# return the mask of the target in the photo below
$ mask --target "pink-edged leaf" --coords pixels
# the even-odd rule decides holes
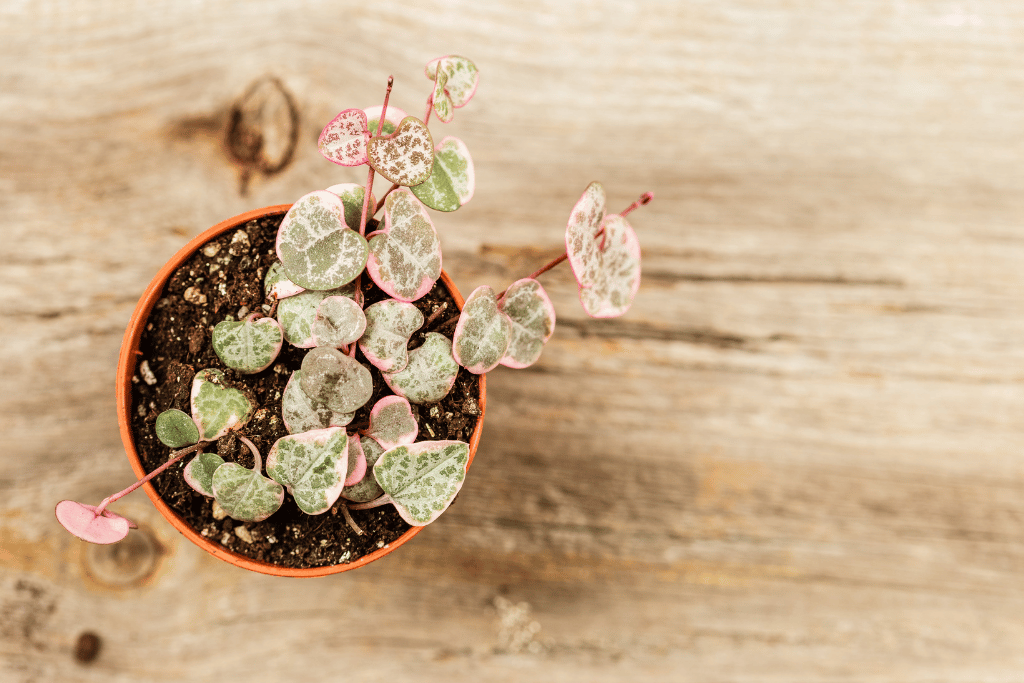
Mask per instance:
[[[69,532],[85,541],[97,544],[108,544],[115,543],[121,540],[127,535],[130,528],[137,528],[136,524],[126,518],[106,510],[98,514],[98,507],[67,500],[63,500],[56,505],[55,510],[56,517],[61,525]]]
[[[393,183],[404,186],[418,185],[429,178],[433,164],[433,141],[428,128],[421,120],[407,115],[391,135],[371,138],[367,146],[368,162],[376,172]]]
[[[597,254],[600,246],[600,241],[595,239],[605,215],[606,197],[603,186],[597,182],[592,182],[586,189],[581,197],[573,208],[568,221],[565,237],[568,260],[579,286],[585,286],[594,281],[599,266]]]
[[[264,289],[266,297],[280,300],[306,291],[305,289],[297,285],[287,278],[280,261],[275,261],[269,268],[264,281]]]
[[[442,69],[437,72],[435,79],[435,86],[432,95],[433,110],[440,121],[447,123],[452,121],[454,114],[454,104],[451,98],[445,89],[448,81],[448,75],[446,71]]]
[[[457,55],[450,55],[430,61],[426,66],[425,73],[428,79],[435,80],[439,68],[448,77],[444,88],[452,101],[454,107],[460,108],[466,105],[472,97],[476,90],[479,78],[479,72],[475,64],[468,59]]]
[[[316,317],[316,313],[321,301],[330,296],[339,296],[352,297],[355,293],[354,283],[350,283],[342,287],[326,291],[307,290],[278,302],[277,318],[282,328],[285,340],[299,348],[313,348],[316,344],[313,335],[313,326]]]
[[[278,232],[276,250],[288,278],[297,285],[312,290],[329,290],[349,283],[361,273],[365,265],[367,249],[365,238],[346,224],[346,207],[342,197],[330,191],[315,191],[300,198],[289,210],[283,219]]]
[[[215,369],[205,369],[198,372],[194,378],[190,395],[192,417],[198,428],[203,441],[212,441],[224,436],[227,432],[240,429],[247,423],[253,411],[252,404],[243,392],[224,386],[224,373]]]
[[[407,115],[404,111],[394,106],[389,105],[385,117],[384,123],[379,134],[382,135],[390,135],[395,132],[399,124]],[[375,106],[364,109],[368,120],[368,126],[371,136],[378,136],[377,130],[381,112],[383,108],[380,104]]]
[[[225,320],[215,326],[212,335],[211,344],[216,354],[225,365],[241,373],[250,374],[259,372],[270,366],[278,356],[284,340],[283,330],[277,320],[254,313],[242,321]]]
[[[369,370],[359,362],[331,347],[317,347],[306,354],[301,365],[301,374],[298,378],[299,385],[304,393],[316,402],[324,404],[334,411],[345,413],[355,411],[369,400],[373,392],[373,381]]]
[[[466,145],[457,137],[449,136],[442,139],[436,148],[434,164],[430,177],[423,183],[409,189],[427,206],[436,210],[448,212],[455,211],[471,199],[475,189],[475,175],[473,163]]]
[[[425,318],[415,305],[393,299],[386,299],[371,305],[365,309],[366,328],[363,335],[359,340],[359,348],[368,361],[383,372],[396,372],[405,368],[408,362],[408,343],[412,334],[422,327]]]
[[[389,497],[402,518],[411,525],[423,526],[437,518],[452,502],[462,486],[469,463],[469,445],[460,441],[423,441],[408,445],[398,446],[385,452],[374,466],[374,474],[380,486]]]
[[[367,466],[367,462],[360,437],[356,434],[350,434],[348,437],[348,456],[347,473],[344,483],[344,487],[353,486],[362,480],[366,474]]]
[[[385,201],[385,228],[369,239],[369,254],[366,265],[367,271],[378,287],[397,300],[407,302],[415,301],[428,293],[440,275],[442,258],[440,240],[424,206],[406,187],[390,193]]]
[[[394,373],[381,373],[386,383],[396,395],[405,397],[412,403],[429,403],[439,401],[446,396],[454,384],[460,368],[452,356],[452,345],[450,340],[441,334],[430,332],[425,335],[424,344],[409,352],[409,364],[401,371]]]
[[[524,368],[533,364],[540,356],[544,345],[550,338],[553,333],[555,324],[555,311],[552,302],[539,282],[535,279],[525,278],[512,283],[499,303],[499,309],[510,319],[512,326],[512,334],[508,350],[499,363],[510,368]]]
[[[296,370],[291,376],[282,395],[282,419],[288,432],[293,434],[335,426],[344,426],[350,423],[354,416],[354,412],[342,412],[333,410],[325,404],[312,399],[301,389],[301,370]]]
[[[212,479],[212,487],[216,501],[231,518],[241,521],[258,522],[269,517],[282,506],[284,498],[284,489],[278,482],[262,475],[258,468],[249,469],[230,461],[215,469]]]
[[[602,223],[603,237],[594,241],[605,244],[595,252],[597,267],[586,270],[594,276],[585,284],[581,284],[579,292],[581,302],[586,312],[593,318],[605,318],[621,316],[628,310],[639,287],[641,275],[641,251],[638,239],[632,227],[621,215],[607,215]]]
[[[322,155],[330,161],[336,164],[349,167],[361,165],[367,163],[366,146],[370,136],[366,112],[359,109],[347,109],[338,114],[322,131],[318,141],[318,147]]]
[[[361,217],[364,195],[363,186],[355,183],[342,183],[329,186],[326,191],[336,195],[341,199],[344,209],[344,219],[347,226],[354,231],[358,231]],[[370,208],[375,206],[375,198],[371,190],[369,204]]]
[[[300,509],[308,514],[321,514],[329,509],[337,499],[344,485],[349,461],[348,436],[343,428],[332,427],[281,437],[273,446],[267,458],[266,472],[276,482],[286,487]]]
[[[374,406],[370,413],[367,434],[378,442],[383,448],[388,449],[404,444],[410,444],[415,442],[418,431],[418,425],[412,411],[410,403],[406,398],[392,395],[381,398]]]
[[[377,483],[372,469],[381,456],[386,451],[373,438],[363,437],[359,439],[361,448],[364,454],[366,469],[363,477],[358,483],[345,487],[342,491],[341,496],[349,501],[361,503],[375,500],[384,493]],[[350,435],[350,439],[355,439],[355,435]]]
[[[452,348],[453,356],[457,363],[473,374],[483,374],[497,366],[508,350],[512,334],[512,323],[498,308],[496,297],[492,288],[485,285],[477,288],[467,297],[452,339]]]
[[[336,348],[349,344],[359,339],[364,333],[366,326],[366,319],[362,308],[350,298],[343,296],[330,296],[323,299],[319,304],[312,327],[313,342],[317,346],[330,346]]]
[[[214,497],[213,484],[213,475],[225,462],[220,456],[214,453],[208,453],[200,452],[183,468],[183,479],[189,486],[202,495],[209,497]]]

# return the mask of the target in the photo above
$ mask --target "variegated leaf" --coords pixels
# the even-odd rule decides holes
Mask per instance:
[[[358,434],[350,434],[348,437],[348,463],[344,486],[351,486],[356,484],[363,479],[366,474],[367,463],[360,438]]]
[[[215,369],[203,369],[196,374],[193,381],[190,398],[192,417],[199,430],[201,439],[205,441],[214,441],[230,431],[239,429],[247,423],[253,410],[251,402],[241,391],[224,386],[224,373]]]
[[[320,302],[329,296],[341,296],[350,297],[354,295],[355,289],[353,283],[333,290],[325,291],[308,290],[280,301],[277,312],[277,318],[282,328],[285,340],[299,348],[311,348],[316,345],[313,336],[313,325]]]
[[[384,135],[390,135],[394,133],[400,122],[408,115],[402,110],[393,106],[389,106],[385,115],[384,123],[379,133],[377,129],[381,112],[383,108],[380,104],[375,106],[364,109],[368,120],[368,128],[371,136]]]
[[[434,90],[431,97],[433,109],[438,119],[443,122],[448,123],[453,119],[455,107],[451,98],[445,90],[448,80],[448,75],[446,71],[442,69],[436,73]]]
[[[213,484],[213,475],[219,467],[226,463],[218,454],[200,452],[184,467],[183,478],[190,487],[202,495],[209,497],[214,497]]]
[[[591,279],[585,284],[581,284],[579,292],[581,302],[586,312],[593,318],[605,318],[621,316],[628,310],[640,285],[641,267],[641,250],[635,231],[621,215],[607,215],[602,223],[603,237],[596,240],[599,244],[604,243],[604,249],[599,247],[593,255],[596,266],[584,268]]]
[[[436,231],[423,204],[405,187],[391,193],[385,201],[385,228],[372,236],[369,242],[370,253],[367,262],[367,271],[377,286],[394,298],[406,302],[415,301],[429,292],[440,275],[442,258],[440,242]]]
[[[264,289],[266,297],[280,300],[306,291],[304,288],[300,287],[287,278],[282,265],[279,261],[275,261],[269,268],[264,281]]]
[[[180,448],[195,444],[199,441],[199,432],[196,425],[188,414],[176,409],[170,409],[160,413],[157,417],[155,424],[155,430],[157,437],[162,443],[171,448]]]
[[[359,340],[359,348],[368,361],[383,372],[396,372],[405,368],[408,362],[408,343],[412,334],[424,325],[424,317],[415,305],[393,299],[386,299],[371,305],[365,309],[366,327],[363,335]]]
[[[376,440],[383,448],[388,449],[404,444],[410,444],[415,442],[418,431],[418,425],[414,416],[409,401],[405,398],[395,395],[382,397],[374,406],[370,413],[369,424],[366,434]]]
[[[298,379],[300,388],[314,401],[325,404],[335,412],[353,412],[367,402],[373,393],[372,377],[368,369],[357,361],[330,347],[317,347],[306,354],[301,365],[301,374]]]
[[[282,396],[282,418],[288,432],[293,434],[336,426],[344,426],[350,423],[354,416],[354,412],[343,412],[335,411],[325,404],[312,399],[302,390],[300,382],[301,370],[296,370],[289,379]]]
[[[58,503],[55,509],[56,516],[60,524],[68,531],[74,535],[86,541],[97,544],[110,544],[118,542],[127,536],[130,528],[138,528],[135,524],[126,518],[104,509],[101,513],[97,513],[98,507],[69,500],[63,500]]]
[[[439,68],[447,77],[445,88],[455,108],[464,107],[472,97],[477,87],[479,78],[479,71],[473,62],[463,57],[455,55],[450,55],[433,60],[427,64],[425,71],[426,77],[436,82],[436,75]]]
[[[366,113],[359,109],[347,109],[338,114],[322,131],[318,141],[318,148],[322,155],[330,161],[336,164],[349,167],[361,165],[367,163],[366,150],[366,145],[370,135]]]
[[[539,282],[528,277],[512,283],[499,303],[499,308],[512,322],[512,335],[508,350],[499,363],[512,368],[524,368],[534,363],[540,357],[543,346],[553,334],[555,322],[555,312],[552,302]]]
[[[419,404],[439,401],[446,396],[454,384],[460,367],[452,356],[452,345],[449,339],[439,333],[426,333],[423,345],[409,352],[409,363],[403,370],[395,373],[382,373],[385,381],[395,394],[407,398],[410,402]]]
[[[342,183],[329,186],[326,191],[336,195],[341,199],[344,207],[344,218],[347,226],[353,230],[358,232],[361,216],[364,197],[364,191],[362,186],[354,183]],[[370,211],[375,205],[375,198],[371,190],[369,202]]]
[[[284,338],[282,328],[275,319],[254,314],[241,321],[224,320],[215,326],[212,335],[211,344],[216,354],[225,365],[242,373],[257,373],[269,367],[276,358],[282,346]]]
[[[323,299],[318,306],[312,328],[313,341],[316,346],[329,346],[337,348],[351,343],[361,338],[366,326],[366,319],[362,309],[356,302],[346,296],[330,296]]]
[[[356,484],[343,488],[341,496],[350,501],[360,503],[372,501],[380,497],[384,493],[376,481],[372,468],[386,450],[373,439],[368,437],[361,437],[359,441],[365,458],[366,470],[361,480]],[[352,434],[350,441],[357,438]]]
[[[422,526],[432,522],[449,506],[462,486],[469,463],[469,445],[460,441],[424,441],[409,445],[402,445],[385,452],[374,466],[374,475],[383,491],[388,495],[402,518],[411,525]]]
[[[458,138],[450,136],[442,139],[435,150],[435,157],[432,173],[424,183],[409,189],[427,206],[436,210],[448,212],[454,211],[471,200],[475,187],[475,176],[473,163],[466,145]]]
[[[371,138],[367,146],[368,161],[372,168],[389,181],[404,186],[418,185],[429,177],[433,164],[433,141],[428,128],[423,122],[413,116],[406,116],[391,135]]]
[[[499,311],[495,294],[491,287],[484,285],[477,288],[467,297],[452,339],[452,351],[454,359],[471,373],[483,374],[497,366],[508,350],[512,334],[512,324],[508,317]]]
[[[249,469],[233,462],[224,464],[215,470],[212,479],[212,487],[216,501],[230,517],[239,521],[258,522],[268,518],[282,506],[284,498],[284,489],[280,484],[264,476],[256,469]]]
[[[597,259],[600,243],[596,237],[605,215],[606,196],[602,184],[593,181],[586,189],[572,210],[566,229],[566,251],[571,268],[580,287],[587,286],[595,280],[599,264]]]
[[[348,453],[348,436],[343,428],[333,427],[282,437],[272,447],[267,459],[267,474],[286,487],[300,509],[308,514],[321,514],[330,508],[337,499],[343,487],[349,460]]]
[[[367,251],[366,241],[360,234],[346,225],[346,204],[343,198],[330,191],[316,191],[301,197],[289,210],[282,221],[277,238],[276,250],[288,278],[296,284],[307,289],[326,290],[339,287],[355,279],[365,266]]]

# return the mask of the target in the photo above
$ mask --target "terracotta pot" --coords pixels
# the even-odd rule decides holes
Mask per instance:
[[[135,372],[141,336],[150,313],[160,297],[171,274],[207,242],[252,220],[274,214],[284,214],[292,205],[277,205],[247,212],[217,224],[194,238],[170,259],[155,276],[140,299],[131,317],[123,340],[117,369],[116,390],[118,422],[126,454],[137,477],[141,478],[146,475],[136,450],[131,429],[131,381]],[[309,568],[287,568],[254,560],[238,554],[203,536],[182,520],[160,497],[152,484],[147,482],[143,487],[157,509],[177,530],[193,543],[214,556],[239,567],[276,576],[315,577],[356,569],[385,556],[413,538],[423,527],[413,527],[387,546],[364,556],[351,563]],[[486,406],[486,375],[479,375],[480,389],[479,407],[482,413],[469,440],[470,449],[469,464],[473,460],[480,440]],[[446,273],[442,271],[440,280],[448,289],[460,311],[465,301]]]

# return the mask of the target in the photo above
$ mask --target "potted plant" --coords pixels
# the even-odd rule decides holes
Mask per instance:
[[[433,84],[422,121],[388,106],[392,78],[381,107],[344,110],[325,127],[317,145],[326,159],[343,166],[368,165],[367,183],[337,185],[305,195],[292,204],[250,212],[216,225],[189,243],[154,278],[131,318],[119,362],[118,407],[122,437],[138,482],[94,506],[66,500],[56,504],[57,519],[72,533],[95,544],[120,541],[134,524],[106,507],[142,484],[162,514],[184,535],[214,555],[248,569],[277,575],[314,576],[356,568],[391,552],[440,515],[459,493],[479,442],[486,405],[486,373],[500,365],[523,369],[536,361],[554,329],[555,310],[537,277],[567,259],[578,282],[581,302],[591,317],[614,317],[628,310],[640,280],[640,248],[625,215],[654,197],[649,192],[619,214],[606,214],[603,187],[592,182],[569,214],[565,254],[496,294],[490,286],[479,286],[464,300],[442,269],[440,243],[428,209],[451,213],[467,203],[474,193],[474,164],[463,141],[450,136],[435,143],[428,126],[431,116],[448,123],[476,91],[478,69],[465,57],[447,56],[428,62],[426,74]],[[376,173],[393,184],[378,200],[370,190]],[[171,468],[175,474],[150,481]]]

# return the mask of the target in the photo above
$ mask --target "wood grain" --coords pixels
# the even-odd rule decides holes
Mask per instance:
[[[305,671],[369,681],[1016,681],[1024,668],[1024,370],[1024,193],[1024,48],[1024,8],[996,0],[815,3],[764,1],[595,3],[331,2],[39,2],[0,5],[0,283],[7,295],[0,339],[0,679],[7,681],[279,681]],[[120,338],[135,301],[156,270],[186,239],[226,217],[363,175],[323,162],[314,146],[320,127],[342,108],[378,103],[389,72],[396,77],[392,104],[420,116],[428,87],[421,65],[448,51],[470,56],[483,70],[477,97],[442,130],[467,142],[477,169],[477,195],[460,213],[438,217],[447,269],[465,293],[483,282],[500,288],[558,253],[567,212],[588,182],[601,179],[615,208],[652,189],[657,199],[631,218],[644,246],[644,281],[632,311],[614,322],[586,319],[566,269],[543,276],[560,316],[554,337],[536,367],[492,372],[485,437],[465,488],[449,512],[398,553],[358,572],[312,581],[275,580],[225,567],[175,536],[141,496],[125,498],[121,510],[138,517],[157,551],[141,543],[103,556],[63,534],[51,516],[59,498],[98,499],[132,479],[119,444],[113,405],[113,376]],[[276,77],[300,113],[296,153],[278,173],[242,167],[224,144],[233,107],[254,82]],[[146,582],[121,585],[95,567],[131,568],[151,560],[156,570]],[[83,631],[101,636],[99,657],[85,665],[72,656]],[[279,111],[268,117],[268,149],[281,150],[287,135]]]

